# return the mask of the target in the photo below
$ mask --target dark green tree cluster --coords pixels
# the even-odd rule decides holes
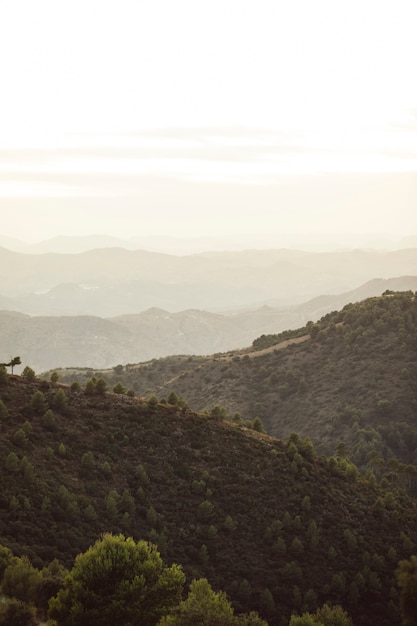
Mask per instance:
[[[169,567],[165,566],[155,546],[144,541],[135,542],[132,538],[126,538],[122,535],[106,534],[85,552],[77,557],[73,568],[64,580],[62,589],[49,602],[49,624],[61,626],[118,626],[125,623],[134,626],[197,626],[201,624],[208,626],[268,626],[255,612],[244,616],[235,616],[233,608],[223,592],[215,593],[205,579],[192,581],[187,599],[181,602],[185,577],[180,566],[174,564]]]
[[[413,555],[409,560],[403,560],[399,562],[397,572],[396,570],[397,581],[400,591],[400,606],[404,625],[413,626],[417,625],[417,556]]]
[[[292,616],[289,623],[289,626],[353,626],[352,621],[348,614],[347,614],[340,605],[332,606],[326,604],[321,607],[313,614],[307,612],[300,616]]]
[[[17,557],[7,548],[0,546],[0,583],[2,598],[0,605],[0,626],[35,626],[39,623],[39,619],[45,619],[49,600],[60,588],[67,572],[56,560],[40,570],[32,566],[27,557]]]
[[[108,388],[108,385],[104,378],[100,377],[100,378],[93,377],[87,381],[85,388],[85,393],[88,395],[92,395],[96,394],[100,395],[104,395]]]

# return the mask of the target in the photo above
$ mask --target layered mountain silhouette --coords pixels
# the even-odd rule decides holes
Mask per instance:
[[[0,311],[0,351],[4,361],[14,354],[20,354],[23,364],[29,364],[38,372],[56,368],[73,366],[97,368],[113,367],[118,364],[137,363],[174,354],[204,355],[242,348],[251,344],[254,339],[262,334],[273,333],[302,326],[309,320],[315,321],[325,314],[346,304],[381,294],[387,289],[400,290],[417,289],[417,277],[397,277],[399,278],[373,280],[352,291],[339,295],[321,296],[303,304],[280,308],[267,306],[225,314],[193,309],[172,313],[167,310],[154,307],[138,314],[123,315],[105,319],[97,316],[32,316],[10,311]],[[80,288],[72,285],[65,293],[72,293],[75,300]],[[62,287],[58,287],[51,292],[59,293]]]

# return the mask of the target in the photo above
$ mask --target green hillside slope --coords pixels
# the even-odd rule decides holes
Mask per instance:
[[[415,553],[417,538],[417,508],[395,481],[384,489],[360,476],[355,467],[342,458],[318,458],[310,442],[292,434],[287,443],[236,425],[172,405],[112,394],[90,395],[58,385],[8,375],[1,384],[1,473],[0,542],[19,554],[27,554],[37,567],[57,557],[67,565],[105,530],[156,541],[165,560],[182,564],[189,580],[205,575],[215,588],[226,590],[238,611],[258,610],[273,624],[286,624],[293,611],[313,610],[325,601],[339,602],[352,616],[356,625],[399,625],[398,602],[394,574],[398,560]]]
[[[172,391],[184,398],[193,410],[211,410],[215,405],[224,407],[230,419],[238,412],[243,421],[260,417],[268,434],[286,438],[293,431],[311,438],[318,451],[328,455],[342,452],[363,470],[372,469],[379,477],[396,469],[415,494],[414,467],[417,463],[417,300],[413,292],[395,293],[386,291],[386,295],[347,305],[340,311],[328,314],[315,324],[311,323],[298,330],[263,336],[254,341],[250,350],[204,357],[175,357],[156,360],[136,366],[127,366],[101,372],[113,386],[119,380],[138,394],[156,393],[159,398],[167,398]],[[92,376],[92,372],[73,372],[61,372],[65,380]]]

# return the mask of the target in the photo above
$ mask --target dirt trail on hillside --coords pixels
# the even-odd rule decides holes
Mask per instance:
[[[275,351],[284,349],[290,345],[302,343],[311,339],[311,335],[307,334],[302,336],[286,340],[268,347],[259,351],[246,353],[245,355],[236,355],[236,354],[220,356],[216,356],[213,360],[230,362],[237,358],[241,359],[250,358],[255,358]],[[173,383],[183,375],[180,374],[165,382],[161,387],[164,387]],[[197,367],[197,369],[204,368],[206,362]]]
[[[244,357],[239,357],[243,359],[246,355],[250,358],[254,358],[262,355],[286,348],[290,345],[302,343],[306,341],[311,339],[311,336],[309,334],[286,340],[285,340],[277,344],[272,345],[267,348],[254,352],[247,353]],[[222,358],[225,360],[231,360],[236,357],[228,356]]]

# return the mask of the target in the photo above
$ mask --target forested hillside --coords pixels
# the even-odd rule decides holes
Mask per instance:
[[[176,357],[161,359],[138,365],[122,366],[95,374],[105,377],[111,387],[119,381],[140,395],[154,393],[160,398],[168,398],[172,392],[184,399],[192,409],[218,413],[229,419],[245,422],[259,417],[268,433],[286,439],[292,431],[311,438],[317,450],[328,455],[337,453],[349,458],[364,471],[371,469],[379,478],[386,474],[392,480],[405,481],[412,493],[416,494],[415,467],[417,463],[417,300],[413,292],[388,292],[384,295],[347,305],[343,309],[326,315],[317,323],[309,323],[299,330],[258,337],[247,350],[207,357]],[[93,371],[60,371],[63,380],[86,380]]]
[[[110,530],[157,543],[165,562],[182,564],[188,580],[205,576],[215,589],[225,589],[238,611],[258,610],[271,624],[287,624],[292,612],[313,611],[327,601],[340,603],[352,616],[355,626],[380,624],[390,626],[400,623],[395,572],[398,561],[415,553],[417,538],[417,508],[396,481],[379,487],[373,478],[365,479],[349,461],[340,457],[318,457],[310,441],[293,433],[285,442],[241,426],[150,397],[145,400],[106,392],[102,384],[81,389],[34,379],[29,369],[24,377],[7,375],[1,370],[1,475],[0,542],[19,555],[27,555],[38,568],[57,558],[69,567],[75,555],[94,543],[101,533]]]

